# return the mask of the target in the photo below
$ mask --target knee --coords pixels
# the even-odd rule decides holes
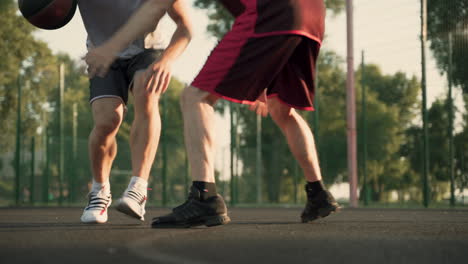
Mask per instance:
[[[98,135],[103,136],[107,136],[111,135],[116,134],[121,123],[123,118],[122,117],[119,113],[115,112],[113,113],[107,114],[102,116],[98,119],[96,120],[95,125],[95,130]]]
[[[141,94],[134,94],[134,102],[135,114],[139,116],[142,115],[148,116],[154,113],[158,112],[158,111],[160,96],[155,94],[139,93]]]
[[[146,85],[144,75],[143,73],[138,73],[134,79],[133,88],[133,93],[135,104],[135,108],[140,108],[149,110],[145,112],[151,112],[153,107],[158,103],[161,95],[161,91],[157,90],[149,89]]]
[[[268,110],[272,118],[275,122],[275,123],[281,127],[284,124],[291,118],[294,112],[294,109],[281,103],[276,100],[271,100],[273,101],[268,101]]]

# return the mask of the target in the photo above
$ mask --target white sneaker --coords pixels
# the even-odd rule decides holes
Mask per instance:
[[[93,223],[106,223],[108,219],[108,208],[111,204],[112,201],[110,193],[106,193],[103,189],[98,192],[91,192],[88,194],[89,200],[88,204],[84,210],[81,218],[81,222],[90,224]]]
[[[131,190],[127,189],[124,193],[121,199],[119,199],[117,205],[116,209],[121,212],[131,217],[144,221],[145,208],[147,197],[146,195],[139,192],[133,188]]]

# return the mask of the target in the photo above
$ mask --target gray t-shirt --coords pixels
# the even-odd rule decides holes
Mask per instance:
[[[88,48],[100,45],[110,38],[120,27],[124,25],[134,12],[143,4],[145,0],[78,0],[79,9],[88,35],[87,44]],[[149,32],[136,40],[126,49],[119,54],[119,57],[124,58],[135,56],[147,48],[164,49],[164,44],[160,36],[159,30],[154,29],[154,32]]]

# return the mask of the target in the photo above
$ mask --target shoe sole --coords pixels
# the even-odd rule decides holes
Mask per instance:
[[[126,215],[139,220],[142,221],[144,221],[140,215],[139,215],[134,211],[125,203],[119,201],[116,207],[116,210]]]
[[[305,223],[311,222],[328,216],[331,214],[338,212],[342,209],[341,208],[339,205],[336,205],[332,206],[324,208],[320,208],[318,211],[318,215],[317,217],[309,218],[302,218],[302,222]]]
[[[200,218],[190,221],[186,222],[174,223],[164,223],[152,224],[152,228],[187,228],[199,226],[205,226],[210,227],[228,224],[231,220],[227,214],[210,216],[200,217]]]
[[[108,219],[104,220],[100,220],[84,221],[81,217],[80,219],[81,223],[86,224],[103,224],[107,223]]]
[[[108,222],[106,221],[90,221],[86,222],[81,220],[81,222],[82,224],[91,225],[105,224]]]

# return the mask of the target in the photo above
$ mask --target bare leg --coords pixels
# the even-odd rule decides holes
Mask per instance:
[[[134,79],[134,84],[133,91],[134,99],[135,117],[131,129],[130,144],[132,156],[132,170],[133,176],[137,176],[142,178],[147,181],[149,177],[150,171],[157,151],[161,129],[161,121],[159,111],[159,104],[160,92],[148,92],[146,89],[146,84],[143,79],[143,72],[136,72]]]
[[[322,179],[314,138],[310,128],[303,118],[293,109],[283,104],[276,98],[272,98],[268,100],[268,109],[275,123],[279,126],[286,138],[291,151],[303,170],[305,178],[309,182],[314,182]]]
[[[122,100],[115,98],[104,98],[96,100],[92,104],[92,111],[95,125],[89,137],[89,153],[92,173],[95,181],[101,183],[108,181],[111,169],[112,163],[115,158],[117,152],[116,135],[123,118],[123,114],[124,108]]]
[[[198,181],[213,183],[215,182],[214,173],[214,126],[215,116],[213,106],[218,98],[205,91],[189,86],[183,92],[181,98],[181,104],[184,121],[184,137],[193,180]]]

